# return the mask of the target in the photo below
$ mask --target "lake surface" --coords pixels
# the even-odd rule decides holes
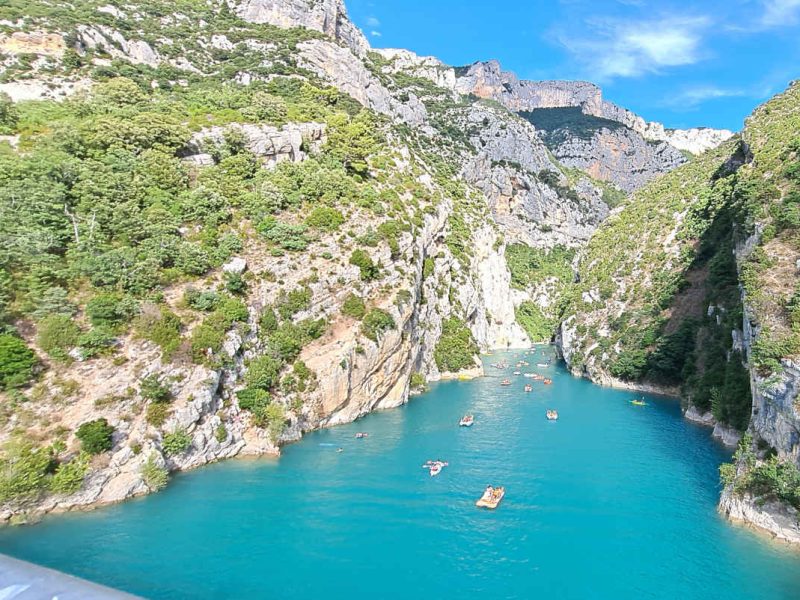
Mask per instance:
[[[571,376],[560,367],[538,368],[534,365],[553,352],[542,346],[534,358],[521,352],[496,354],[485,361],[528,359],[532,366],[521,369],[550,374],[554,385],[533,382],[533,393],[522,392],[527,380],[487,366],[487,377],[473,382],[441,382],[403,408],[372,414],[355,423],[307,435],[301,442],[287,446],[281,459],[233,460],[174,477],[165,492],[93,512],[53,516],[37,526],[0,529],[0,551],[151,598],[352,598],[354,594],[376,598],[408,598],[422,593],[429,598],[657,598],[800,599],[800,554],[727,522],[717,515],[718,466],[730,453],[710,439],[710,430],[683,421],[677,400],[647,396],[648,406],[631,406],[632,393],[598,387]],[[495,512],[473,506],[487,484],[505,485],[506,498]],[[421,464],[438,457],[451,463],[438,477],[430,477]],[[471,411],[477,421],[471,429],[457,427],[458,418]],[[546,408],[557,408],[561,418],[554,423],[544,419]],[[513,378],[511,387],[499,387],[502,377]],[[365,440],[353,438],[358,430],[370,433]]]

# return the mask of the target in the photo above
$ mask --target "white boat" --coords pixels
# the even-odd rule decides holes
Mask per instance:
[[[473,415],[466,415],[460,419],[459,424],[460,426],[465,427],[470,427],[474,424],[474,419]]]
[[[437,460],[435,461],[429,460],[422,467],[429,470],[430,476],[436,476],[441,472],[443,468],[449,465],[449,463],[445,461]]]

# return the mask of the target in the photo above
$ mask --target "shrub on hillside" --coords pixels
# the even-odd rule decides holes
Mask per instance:
[[[380,273],[379,266],[374,263],[368,253],[361,249],[356,249],[352,254],[349,260],[350,264],[357,266],[360,271],[360,276],[363,281],[371,281],[377,279]]]
[[[336,231],[346,221],[340,210],[325,206],[318,206],[309,214],[305,221],[307,226],[326,231]]]
[[[192,441],[192,436],[182,429],[163,435],[162,446],[165,453],[169,456],[173,456],[184,453],[191,445]]]
[[[82,452],[70,461],[59,465],[50,482],[49,487],[53,492],[61,494],[72,494],[81,489],[86,475],[89,469],[89,463],[90,457],[88,453]]]
[[[99,454],[111,449],[113,445],[112,437],[114,429],[105,418],[102,418],[84,423],[76,430],[76,435],[81,442],[83,450],[91,454]]]
[[[362,298],[352,293],[350,293],[345,299],[341,310],[343,314],[359,320],[363,318],[366,313],[366,307]]]
[[[143,399],[158,403],[168,403],[172,398],[172,394],[170,388],[166,384],[162,383],[156,375],[151,375],[142,379],[140,383],[140,393]]]
[[[74,322],[71,317],[64,315],[51,315],[43,319],[38,325],[37,342],[39,346],[52,357],[58,360],[63,360],[67,358],[67,352],[76,345],[80,334],[80,330]]]
[[[3,453],[0,459],[0,502],[17,501],[31,498],[37,496],[43,489],[53,465],[52,455],[47,449],[35,447],[30,441],[11,441],[3,449]]]
[[[372,308],[365,315],[362,322],[362,332],[364,336],[376,343],[383,333],[395,327],[395,322],[391,315],[387,312],[377,308]]]
[[[167,485],[169,478],[169,474],[167,470],[159,465],[155,455],[151,455],[142,467],[141,471],[143,479],[145,483],[151,491],[157,491],[163,488]]]

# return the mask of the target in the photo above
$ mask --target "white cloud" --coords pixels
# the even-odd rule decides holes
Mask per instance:
[[[726,89],[710,85],[701,85],[687,88],[666,99],[663,105],[678,109],[684,109],[688,110],[693,109],[706,102],[712,100],[722,98],[746,96],[747,94],[744,90],[736,89]]]
[[[372,30],[371,32],[370,30],[370,35],[374,37],[381,37],[382,33],[376,30]]]
[[[800,12],[800,0],[763,0],[764,6],[764,15],[761,22],[768,27],[780,27],[784,25],[792,25],[796,23]]]
[[[373,16],[369,16],[366,20],[367,25],[371,27],[376,27],[380,26],[380,22],[379,19]]]
[[[657,72],[666,67],[694,64],[702,58],[701,46],[703,33],[710,26],[710,19],[703,17],[669,17],[661,19],[642,21],[601,20],[589,23],[594,35],[583,39],[561,35],[559,40],[583,65],[594,80],[606,80],[618,77],[635,77],[648,73]]]
[[[778,27],[797,23],[800,12],[800,0],[762,0],[764,7],[764,13],[762,19],[762,24],[767,27]]]

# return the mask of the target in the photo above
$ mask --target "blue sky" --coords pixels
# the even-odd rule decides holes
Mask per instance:
[[[345,0],[352,20],[365,31],[374,47],[398,47],[437,57],[454,66],[494,58],[524,79],[579,79],[592,81],[602,86],[606,98],[670,127],[712,126],[738,130],[753,108],[800,77],[800,0],[658,0]]]

